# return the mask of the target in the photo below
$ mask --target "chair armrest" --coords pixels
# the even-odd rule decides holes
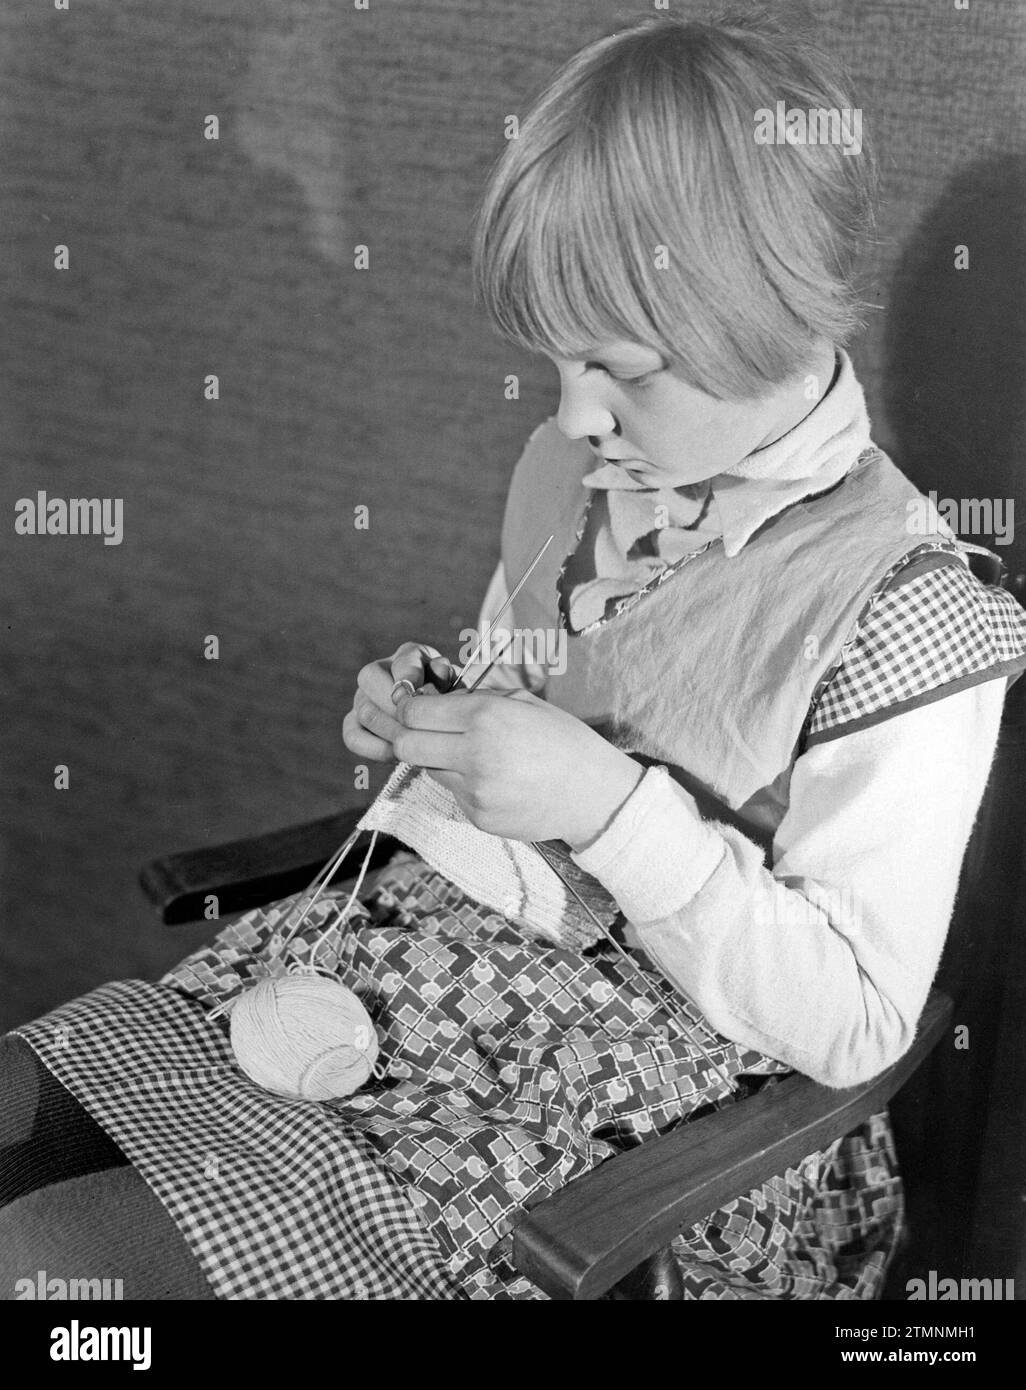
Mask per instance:
[[[139,881],[149,901],[157,908],[164,924],[175,925],[203,918],[206,897],[217,895],[219,917],[252,908],[305,889],[355,828],[365,808],[357,807],[323,818],[256,837],[158,858],[143,867]],[[369,868],[380,867],[397,846],[392,838],[380,834]],[[363,836],[352,852],[357,856],[363,843]]]
[[[912,1046],[896,1064],[866,1084],[842,1090],[825,1087],[795,1073],[749,1098],[615,1156],[542,1201],[519,1222],[513,1232],[513,1262],[518,1271],[555,1299],[596,1300],[650,1256],[666,1247],[675,1235],[846,1134],[884,1107],[938,1042],[952,1015],[952,1000],[934,990],[928,999]]]

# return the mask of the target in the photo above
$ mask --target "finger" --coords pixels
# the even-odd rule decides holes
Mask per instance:
[[[362,730],[358,729],[343,737],[345,744],[351,753],[363,760],[384,763],[393,763],[398,761],[392,745]]]
[[[417,695],[418,689],[410,678],[403,678],[398,680],[394,683],[390,692],[390,699],[394,705],[398,705],[402,699]]]
[[[461,734],[403,728],[392,745],[397,758],[414,766],[442,772],[461,773],[465,742]],[[418,699],[409,701],[410,706],[425,703]],[[442,701],[431,701],[432,707]]]
[[[455,675],[455,670],[450,660],[442,655],[431,659],[428,665],[428,674],[432,684],[432,688],[444,693],[449,690]]]
[[[421,730],[450,734],[461,734],[466,732],[475,716],[484,708],[482,701],[490,699],[488,695],[472,694],[462,690],[456,690],[429,701],[420,697],[412,700],[405,700],[396,708],[396,716],[406,729]]]
[[[375,704],[382,711],[390,715],[393,711],[393,703],[391,699],[391,692],[394,682],[390,672],[387,659],[366,664],[357,675],[357,693]]]
[[[404,698],[406,693],[415,694],[421,697],[432,696],[447,692],[451,689],[455,676],[455,671],[450,661],[445,656],[438,656],[427,662],[424,671],[425,681],[418,689],[414,689],[409,681],[398,681],[392,692],[393,703],[399,704]]]
[[[395,716],[383,710],[374,702],[358,691],[353,708],[358,723],[365,730],[392,744],[403,726]]]
[[[418,690],[425,682],[425,667],[434,658],[438,658],[441,654],[436,649],[425,644],[405,643],[390,657],[389,666],[393,683],[408,681]]]
[[[344,719],[342,732],[344,745],[353,753],[359,757],[378,762],[396,762],[396,756],[390,743],[369,732],[361,726],[355,712],[351,710]]]

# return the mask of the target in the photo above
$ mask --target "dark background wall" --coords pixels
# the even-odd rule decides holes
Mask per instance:
[[[364,12],[341,0],[73,0],[66,14],[36,0],[7,0],[0,12],[0,214],[4,767],[0,1027],[8,1027],[108,978],[155,974],[210,932],[210,925],[168,932],[151,919],[134,886],[138,866],[160,852],[244,836],[364,800],[339,734],[357,668],[410,636],[453,650],[458,630],[472,621],[495,559],[505,484],[525,437],[556,405],[552,367],[503,346],[471,303],[470,220],[509,113],[521,112],[557,62],[613,23],[649,7],[577,0],[372,0]],[[831,0],[799,6],[852,67],[885,174],[879,246],[865,266],[874,319],[856,354],[880,440],[924,491],[1024,501],[1023,124],[1026,9],[1015,0],[974,1],[968,13],[936,1]],[[125,541],[14,535],[14,502],[36,494],[124,498]],[[506,373],[520,373],[521,400],[503,399]],[[1010,569],[1026,568],[1021,540],[1003,552]],[[970,246],[971,270],[954,271],[955,244]],[[203,400],[205,374],[220,376],[220,400]],[[220,661],[203,660],[205,635],[220,637]],[[220,141],[202,139],[207,114],[220,116]],[[370,270],[353,269],[355,244],[370,247]],[[53,270],[56,244],[70,247],[70,270]],[[370,507],[370,530],[354,530],[354,506]],[[70,790],[54,790],[57,763],[70,767]]]

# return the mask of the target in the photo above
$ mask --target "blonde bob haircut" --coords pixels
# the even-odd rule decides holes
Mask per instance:
[[[759,111],[795,108],[854,112],[855,106],[835,62],[806,40],[780,31],[764,12],[705,22],[653,15],[589,44],[563,65],[532,106],[491,171],[472,231],[474,290],[501,336],[529,350],[560,358],[588,357],[613,338],[654,348],[684,382],[720,400],[754,400],[801,373],[818,338],[843,345],[860,325],[862,308],[853,284],[854,261],[872,224],[874,173],[867,145],[846,150],[840,143],[758,143]]]

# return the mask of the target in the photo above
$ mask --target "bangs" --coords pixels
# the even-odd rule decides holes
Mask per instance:
[[[837,147],[757,145],[753,136],[754,113],[783,95],[824,107],[846,98],[842,88],[794,55],[795,42],[756,32],[659,17],[594,42],[564,65],[534,105],[492,170],[474,225],[473,268],[475,292],[500,335],[529,351],[567,358],[592,356],[601,343],[620,338],[658,351],[686,383],[721,400],[759,397],[801,370],[818,336],[843,344],[861,321],[849,281],[855,241],[869,222],[868,157],[849,158]]]
[[[585,356],[602,339],[621,337],[658,348],[658,328],[644,308],[645,255],[632,212],[639,206],[634,199],[626,203],[627,216],[610,216],[610,210],[618,206],[609,185],[609,170],[578,133],[570,133],[558,156],[536,161],[523,173],[509,169],[519,149],[512,145],[496,178],[509,184],[508,194],[490,220],[476,262],[476,287],[494,323],[506,338],[529,350],[565,357]]]

